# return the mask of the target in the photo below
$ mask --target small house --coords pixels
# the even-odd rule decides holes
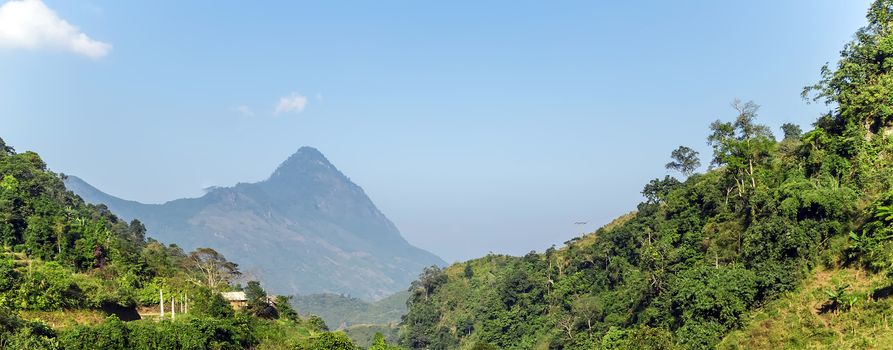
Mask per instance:
[[[225,292],[221,293],[222,297],[227,301],[234,310],[239,310],[246,306],[247,300],[245,292],[239,291],[233,292]]]

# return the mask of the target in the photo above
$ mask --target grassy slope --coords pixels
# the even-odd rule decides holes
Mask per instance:
[[[28,311],[22,310],[18,312],[20,317],[27,320],[38,320],[43,322],[53,328],[59,330],[77,324],[81,324],[94,325],[102,323],[108,315],[98,310],[76,310],[54,311]]]
[[[600,230],[609,231],[614,229],[628,222],[636,217],[637,211],[632,211],[616,218],[607,224],[601,227]],[[588,246],[595,244],[597,236],[595,232],[571,239],[569,242],[573,243],[579,247]],[[566,250],[568,246],[564,246],[559,249],[562,250]]]
[[[731,332],[719,345],[720,349],[893,349],[893,331],[890,326],[893,321],[893,298],[883,295],[885,290],[889,290],[890,281],[881,275],[869,274],[862,270],[849,268],[835,269],[823,269],[819,268],[797,291],[789,292],[752,313],[749,321],[742,329]],[[826,292],[842,285],[850,285],[846,292],[858,300],[851,310],[822,312],[823,305],[828,299]]]

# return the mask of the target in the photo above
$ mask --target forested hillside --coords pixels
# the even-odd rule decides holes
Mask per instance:
[[[17,153],[0,139],[0,297],[0,349],[356,349],[355,345],[341,332],[329,332],[324,322],[316,315],[301,319],[286,297],[268,295],[257,281],[247,281],[244,287],[237,284],[238,266],[210,248],[199,248],[190,252],[146,238],[146,229],[139,221],[123,222],[102,206],[89,205],[65,188],[61,176],[51,172],[35,152]],[[248,304],[235,312],[218,292],[237,289],[244,290]],[[162,317],[158,307],[163,292],[168,316]],[[371,348],[389,349],[380,336]]]
[[[831,111],[817,119],[812,129],[802,134],[800,126],[786,124],[775,130],[759,123],[757,104],[737,101],[727,117],[710,125],[706,141],[713,148],[708,172],[695,173],[700,163],[697,152],[685,146],[673,151],[667,169],[678,170],[681,176],[651,180],[642,191],[645,199],[633,213],[589,235],[568,242],[565,246],[519,257],[492,255],[441,269],[429,268],[410,289],[409,313],[403,318],[403,344],[416,349],[491,348],[528,349],[712,349],[733,330],[742,329],[747,333],[726,339],[723,348],[884,347],[883,339],[891,339],[888,317],[893,315],[888,298],[893,283],[886,277],[893,265],[893,227],[893,142],[890,138],[893,106],[893,0],[877,0],[870,6],[867,23],[844,48],[837,65],[822,67],[820,82],[803,90],[804,98],[827,103]],[[782,312],[783,300],[808,300],[820,304],[805,310],[816,322],[801,321],[803,329],[787,332],[791,337],[760,338],[759,312],[796,313],[793,309]],[[846,335],[856,331],[835,326],[834,320],[847,320],[852,328],[871,325],[873,332]],[[842,276],[829,283],[827,276]]]

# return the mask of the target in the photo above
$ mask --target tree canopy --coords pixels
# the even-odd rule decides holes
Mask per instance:
[[[778,142],[768,126],[760,123],[757,103],[733,100],[731,117],[710,123],[706,139],[713,152],[709,171],[696,175],[697,153],[687,146],[675,149],[666,167],[686,175],[684,182],[669,176],[647,182],[642,192],[645,199],[634,214],[623,217],[592,234],[570,241],[563,247],[517,257],[491,255],[446,268],[426,271],[410,289],[409,311],[403,320],[403,345],[413,348],[444,349],[494,346],[507,349],[551,348],[556,349],[710,349],[730,331],[741,326],[753,310],[794,289],[819,265],[830,268],[857,267],[878,273],[893,273],[893,148],[893,79],[888,74],[893,64],[893,0],[875,0],[868,12],[869,25],[859,30],[853,41],[846,45],[835,68],[823,66],[819,83],[804,89],[804,96],[827,102],[835,109],[819,117],[812,130],[805,132],[795,124],[780,125],[784,138]],[[845,291],[832,290],[839,305]]]
[[[671,155],[672,161],[664,165],[668,169],[678,171],[686,176],[692,175],[701,165],[698,152],[686,146],[679,146],[677,149],[672,151]]]

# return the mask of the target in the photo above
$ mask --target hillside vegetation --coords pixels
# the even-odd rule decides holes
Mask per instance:
[[[209,247],[186,253],[176,245],[166,245],[146,237],[146,228],[137,219],[128,223],[120,220],[105,207],[87,204],[63,186],[63,177],[50,171],[38,155],[32,152],[17,153],[0,139],[0,349],[357,349],[343,332],[329,332],[324,322],[316,315],[301,319],[286,297],[276,297],[272,304],[258,281],[250,281],[243,287],[235,283],[239,267]],[[246,308],[234,312],[218,292],[234,289],[243,289],[248,299]],[[162,320],[158,308],[161,291],[169,312]],[[369,349],[391,349],[379,335]],[[173,302],[179,305],[176,320],[172,317],[170,307]],[[137,310],[149,310],[142,316]]]
[[[752,313],[746,326],[732,332],[718,345],[717,349],[769,349],[792,348],[827,349],[881,349],[893,346],[893,301],[890,297],[890,281],[882,274],[868,274],[859,269],[846,268],[842,269],[819,269],[805,281],[802,287],[793,292],[788,292]],[[843,290],[840,307],[832,307],[830,294],[834,294],[839,290]]]
[[[360,299],[342,295],[332,294],[314,294],[294,297],[292,303],[301,313],[306,314],[318,315],[334,328],[346,328],[354,325],[371,324],[386,325],[391,324],[395,325],[399,323],[402,317],[406,312],[406,302],[409,296],[408,292],[402,291],[374,302],[368,302]]]
[[[836,66],[822,68],[820,82],[804,89],[804,98],[828,103],[832,110],[819,118],[805,134],[798,125],[782,124],[778,139],[769,127],[758,123],[758,105],[736,100],[728,118],[710,124],[707,140],[713,151],[708,172],[694,173],[701,163],[696,151],[684,146],[672,152],[667,168],[681,172],[682,180],[670,176],[647,183],[642,192],[645,198],[634,213],[590,235],[569,242],[563,247],[520,257],[492,255],[441,269],[429,268],[410,288],[409,312],[403,319],[402,344],[416,349],[708,349],[721,343],[724,348],[888,347],[886,290],[893,289],[887,275],[893,266],[893,190],[893,141],[890,136],[893,114],[893,0],[877,0],[869,8],[867,25],[846,45]]]
[[[370,346],[377,334],[381,334],[387,342],[394,343],[398,341],[399,323],[407,308],[406,303],[409,296],[409,292],[403,291],[374,302],[368,302],[360,299],[342,295],[330,294],[317,294],[293,297],[292,303],[302,314],[319,316],[334,329],[344,331],[355,344],[363,347]]]

